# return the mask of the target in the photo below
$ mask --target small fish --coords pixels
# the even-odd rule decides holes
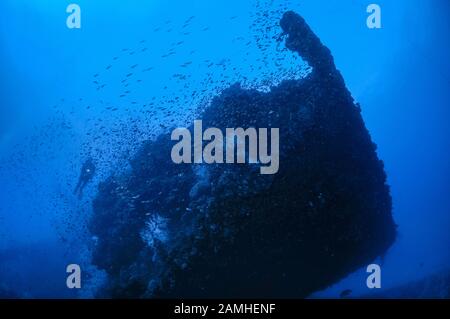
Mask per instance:
[[[345,290],[343,290],[340,294],[340,298],[343,299],[347,298],[351,295],[352,291],[353,290],[347,289]]]

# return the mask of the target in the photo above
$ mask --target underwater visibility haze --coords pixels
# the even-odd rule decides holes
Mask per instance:
[[[96,1],[3,0],[0,7],[0,298],[450,298],[450,165],[449,94],[450,77],[450,2],[443,0],[379,0],[371,2],[361,0],[163,1]]]

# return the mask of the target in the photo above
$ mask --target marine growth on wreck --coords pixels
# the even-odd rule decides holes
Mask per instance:
[[[278,25],[280,37],[272,39],[301,57],[311,69],[306,76],[295,79],[285,80],[265,91],[247,88],[236,82],[218,95],[197,115],[204,127],[214,127],[224,131],[231,127],[254,128],[279,128],[279,170],[274,174],[260,174],[259,163],[244,163],[231,165],[174,163],[170,155],[175,142],[171,139],[172,128],[145,142],[130,160],[131,168],[128,172],[112,175],[100,183],[93,205],[93,213],[89,221],[89,233],[97,239],[92,255],[93,264],[107,273],[107,280],[97,293],[101,297],[132,298],[200,297],[207,298],[242,297],[301,298],[330,285],[385,253],[395,239],[396,227],[392,218],[392,203],[383,163],[377,156],[376,147],[363,121],[359,105],[355,103],[334,63],[332,53],[319,39],[300,15],[286,11]],[[193,121],[187,129],[194,133]]]

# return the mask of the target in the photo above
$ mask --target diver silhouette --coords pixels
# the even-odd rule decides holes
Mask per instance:
[[[78,196],[81,200],[83,190],[85,187],[90,181],[94,175],[95,173],[95,166],[94,162],[92,158],[88,158],[83,165],[81,171],[78,183],[74,191],[74,195],[78,193]]]

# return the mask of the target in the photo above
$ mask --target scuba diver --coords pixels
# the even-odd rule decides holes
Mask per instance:
[[[81,171],[78,183],[74,191],[74,195],[78,193],[78,196],[81,200],[83,190],[86,185],[87,185],[94,175],[95,173],[95,166],[94,162],[92,158],[88,158],[83,165]]]

